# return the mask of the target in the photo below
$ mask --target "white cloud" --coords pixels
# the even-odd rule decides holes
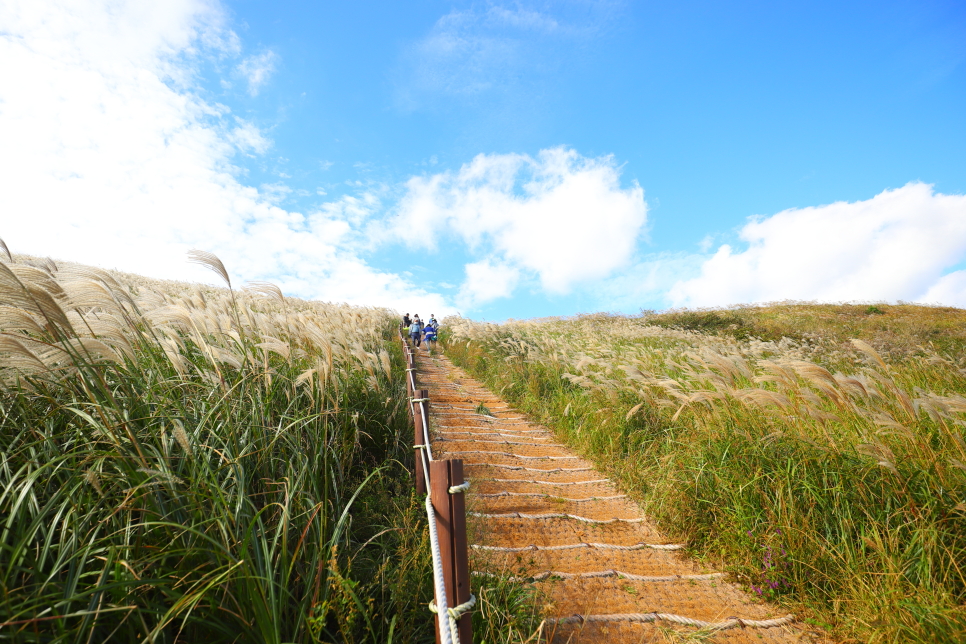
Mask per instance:
[[[575,2],[556,2],[551,8],[543,5],[538,8],[527,7],[528,2],[499,3],[453,11],[439,18],[426,35],[413,43],[403,52],[396,94],[397,103],[406,110],[435,103],[440,97],[471,98],[490,91],[506,91],[513,86],[532,92],[532,82],[520,82],[523,74],[558,69],[562,58],[576,45],[597,33],[601,26],[613,18],[614,6],[609,2],[579,0]]]
[[[474,251],[498,264],[537,274],[545,290],[564,294],[575,284],[600,279],[629,264],[646,225],[647,213],[643,190],[637,185],[622,189],[619,169],[611,157],[589,159],[563,147],[540,151],[536,158],[515,154],[479,155],[457,171],[409,179],[399,206],[399,220],[394,233],[416,247],[434,250],[441,235],[452,233],[461,238]]]
[[[790,299],[828,301],[922,301],[951,304],[966,304],[966,277],[960,272],[942,276],[966,258],[966,196],[935,194],[931,185],[911,183],[901,188],[882,192],[869,200],[787,210],[766,218],[754,218],[740,230],[740,237],[749,247],[739,252],[724,244],[703,265],[698,277],[678,282],[668,294],[676,306],[711,306]]]
[[[260,195],[267,201],[274,204],[278,204],[285,200],[293,191],[288,185],[279,182],[268,184],[260,184]]]
[[[415,43],[406,55],[410,71],[398,97],[404,106],[413,108],[424,95],[443,94],[461,96],[474,95],[491,88],[504,76],[503,72],[519,58],[520,41],[502,34],[481,32],[478,28],[481,17],[473,12],[454,11],[439,19],[429,34]]]
[[[958,270],[943,276],[922,295],[916,299],[920,302],[931,304],[942,304],[954,306],[961,308],[966,308],[966,270]]]
[[[262,154],[272,143],[251,123],[233,118],[228,108],[204,102],[194,84],[204,59],[239,56],[239,38],[225,27],[220,6],[205,0],[167,0],[163,2],[76,0],[45,2],[10,0],[0,4],[0,141],[4,141],[0,162],[0,233],[14,251],[73,260],[155,276],[189,280],[210,279],[209,273],[184,261],[186,251],[197,246],[220,255],[236,279],[275,279],[287,293],[329,300],[398,307],[419,305],[443,313],[450,310],[440,296],[415,288],[398,275],[373,269],[360,256],[356,226],[379,204],[366,193],[337,200],[306,214],[286,211],[272,202],[287,195],[288,187],[278,183],[261,189],[242,184],[232,158],[238,153]],[[266,76],[248,77],[258,85]]]
[[[237,125],[229,131],[226,138],[231,143],[242,152],[247,152],[257,154],[264,154],[272,145],[272,141],[264,136],[260,130],[253,124],[237,117],[235,119]]]
[[[248,93],[252,96],[257,96],[261,88],[275,71],[276,65],[280,58],[277,53],[271,50],[267,50],[261,53],[247,57],[237,66],[236,71],[246,79],[248,83]]]
[[[500,26],[508,26],[540,32],[551,33],[559,30],[561,26],[557,19],[549,14],[526,8],[518,5],[511,8],[500,6],[489,6],[486,15],[487,22],[496,24]]]
[[[488,259],[465,265],[466,279],[459,291],[457,303],[460,307],[472,308],[499,298],[510,296],[515,288],[519,278],[519,271],[511,266],[492,262]]]
[[[705,258],[698,254],[662,252],[649,255],[610,277],[587,285],[581,289],[581,294],[595,308],[599,310],[632,312],[643,308],[650,309],[659,309],[666,308],[668,304],[667,295],[670,288],[680,281],[682,275],[693,275],[699,273]]]

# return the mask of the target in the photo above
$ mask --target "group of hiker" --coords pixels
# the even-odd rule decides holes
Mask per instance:
[[[429,350],[432,351],[433,344],[437,339],[437,335],[439,324],[433,313],[428,320],[424,325],[416,313],[411,319],[407,312],[403,318],[403,326],[408,328],[409,335],[413,345],[417,347],[421,346],[421,342],[425,341]]]

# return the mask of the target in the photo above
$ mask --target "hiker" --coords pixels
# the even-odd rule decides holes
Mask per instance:
[[[432,313],[427,323],[427,326],[431,326],[434,330],[434,331],[438,331],[439,327],[439,324],[434,315]]]
[[[412,322],[409,316],[408,312],[404,314],[402,321],[402,325],[407,328],[411,325]]]
[[[412,320],[412,322],[409,328],[410,336],[411,340],[416,347],[420,347],[421,335],[423,328],[422,322],[421,322],[417,313]]]
[[[432,355],[432,348],[437,339],[437,328],[432,324],[436,321],[431,317],[424,329],[424,339],[427,344],[427,349]]]

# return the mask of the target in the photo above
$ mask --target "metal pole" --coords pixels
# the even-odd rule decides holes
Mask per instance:
[[[414,418],[414,445],[423,445],[425,442],[425,437],[428,436],[428,431],[424,432],[424,423],[428,423],[428,419],[423,414],[423,406],[418,403],[413,403],[412,406]],[[422,495],[426,493],[425,473],[423,467],[423,461],[420,454],[420,449],[416,448],[416,490],[418,494]],[[423,389],[415,391],[414,398],[424,398],[428,397],[428,390]]]

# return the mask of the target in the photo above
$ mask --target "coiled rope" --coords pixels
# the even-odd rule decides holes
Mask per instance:
[[[511,430],[518,434],[529,433],[538,433],[549,434],[549,432],[545,430],[538,429],[534,430],[524,430]],[[452,429],[465,428],[465,425],[457,426],[444,425],[440,424],[438,427],[446,429]],[[470,433],[491,435],[495,432],[444,432],[453,434],[462,433]]]
[[[517,512],[509,513],[491,513],[469,512],[470,515],[485,518],[517,518],[535,520],[567,518],[587,523],[598,524],[608,524],[617,522],[626,523],[640,523],[646,521],[642,518],[626,519],[617,518],[607,519],[594,519],[566,513],[530,514],[526,514]]]
[[[622,494],[610,496],[606,496],[582,498],[570,498],[544,493],[537,493],[515,492],[504,491],[497,493],[475,493],[477,498],[521,497],[530,497],[547,498],[577,503],[595,501],[607,501],[627,498],[627,495]]]
[[[510,457],[528,460],[579,460],[581,457],[573,456],[527,456],[519,455],[507,452],[503,452],[479,450],[462,450],[458,451],[448,452],[454,454],[485,454]]]
[[[449,487],[448,490],[449,494],[453,494],[462,493],[466,492],[470,486],[470,481],[465,481],[464,483],[454,486]]]
[[[467,467],[471,466],[486,467],[491,467],[510,470],[519,470],[548,473],[565,472],[580,472],[593,470],[593,467],[567,468],[541,469],[542,468],[531,468],[523,466],[517,466],[505,464],[498,464],[483,462],[468,462],[463,465]]]
[[[554,551],[585,548],[608,550],[629,551],[643,549],[668,550],[677,550],[685,548],[683,544],[656,544],[640,543],[628,546],[613,544],[589,542],[551,546],[540,546],[532,545],[520,547],[506,547],[472,544],[472,548],[486,551],[503,552],[546,551]]]
[[[653,582],[666,582],[708,580],[723,577],[726,573],[713,573],[689,575],[676,575],[654,576],[639,575],[611,569],[613,570],[573,573],[554,571],[544,571],[533,575],[504,577],[497,573],[474,571],[474,575],[490,577],[499,577],[511,581],[543,581],[551,578],[566,579],[617,578],[634,581]]]
[[[548,485],[559,486],[590,484],[608,483],[611,481],[607,478],[584,481],[562,482],[544,481],[540,480],[518,479],[486,478],[474,477],[474,480],[500,482],[505,482],[522,483]]]
[[[460,436],[464,435],[471,436],[486,436],[493,437],[495,436],[511,438],[523,438],[541,440],[549,440],[553,437],[547,436],[526,436],[521,432],[509,433],[488,431],[490,432],[466,432],[440,431],[439,434],[446,436]],[[453,441],[458,440],[476,440],[472,439],[448,438],[447,440]],[[546,444],[537,444],[541,446]],[[527,443],[532,445],[534,443]]]
[[[489,441],[484,438],[440,438],[439,440],[451,443],[497,443],[501,445],[525,445],[529,447],[564,447],[559,443],[523,443],[516,441]],[[528,436],[515,436],[507,434],[508,438],[532,438]],[[494,432],[486,435],[489,436],[502,436],[505,434],[498,434]],[[449,434],[453,432],[439,432],[442,434]],[[477,436],[483,435],[478,433]]]
[[[768,628],[785,625],[795,620],[794,615],[788,615],[783,617],[766,620],[752,620],[733,617],[721,622],[711,622],[695,619],[673,614],[656,613],[638,613],[599,615],[583,615],[577,614],[566,617],[547,619],[549,623],[559,624],[572,624],[620,622],[643,623],[654,622],[660,620],[716,631],[725,630],[739,626],[754,628]]]
[[[455,644],[460,644],[458,629],[458,621],[462,615],[472,609],[476,603],[476,599],[475,595],[471,594],[469,600],[455,607],[446,609],[445,613],[448,617],[448,622],[451,639]],[[440,611],[433,600],[429,604],[429,610],[439,615]]]
[[[482,443],[508,445],[522,445],[534,447],[554,447],[561,448],[565,446],[558,443],[550,443],[536,444],[529,442],[523,442],[500,440],[470,439],[452,438],[441,438],[437,440],[444,442],[477,443]],[[512,437],[516,439],[521,437]]]

